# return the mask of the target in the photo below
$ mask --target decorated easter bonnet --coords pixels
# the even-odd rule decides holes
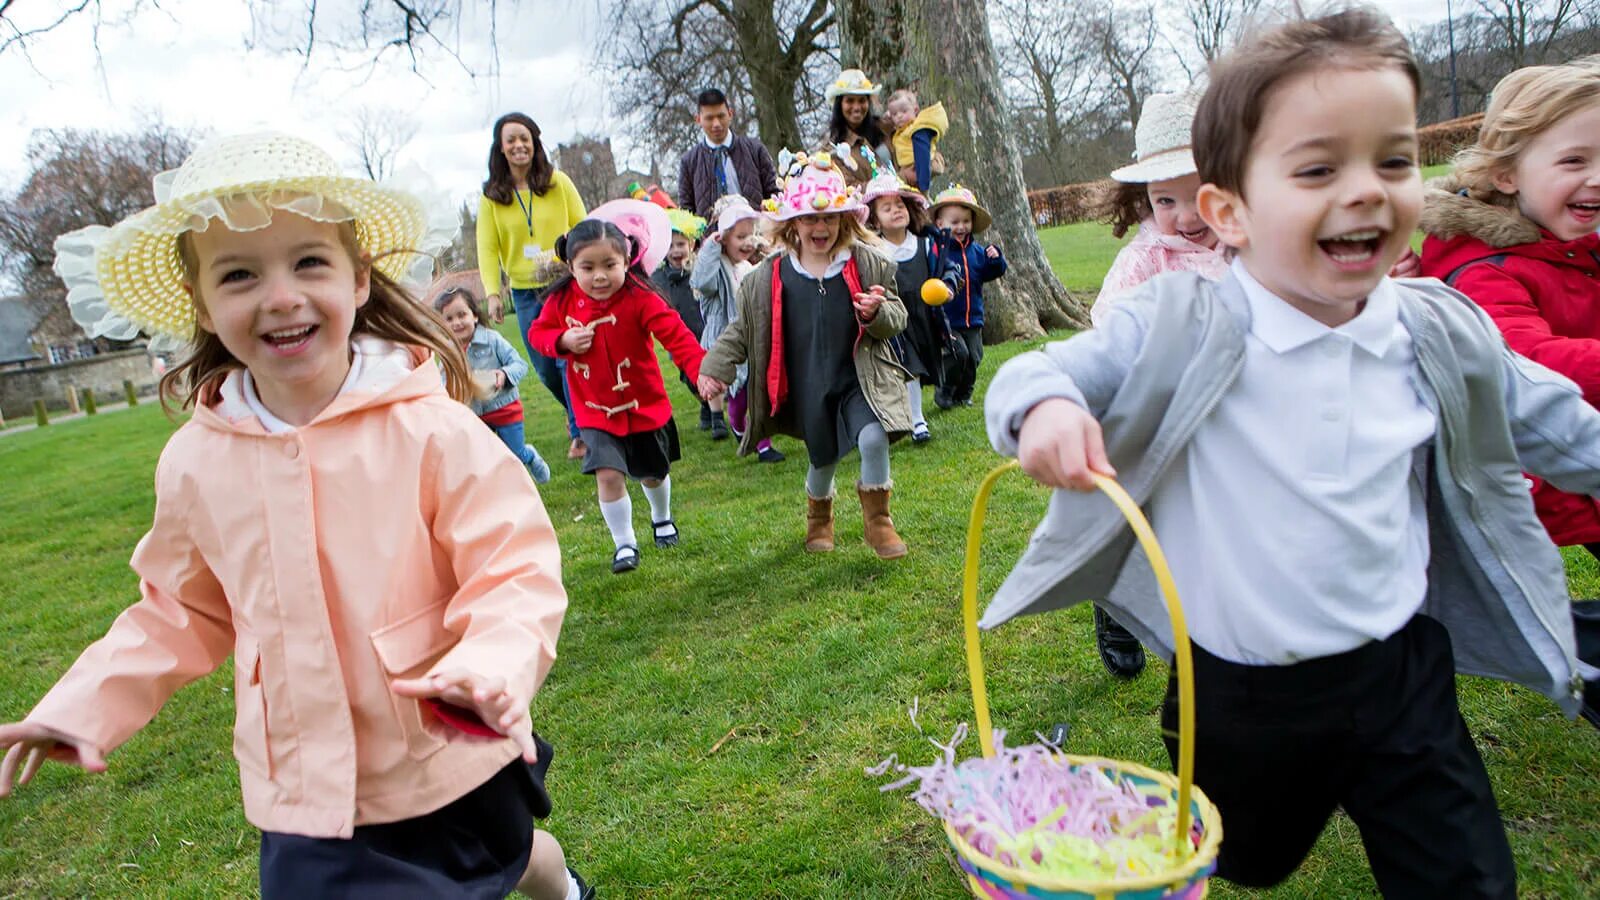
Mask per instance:
[[[311,142],[280,133],[256,133],[215,138],[201,145],[178,169],[161,173],[152,180],[156,204],[110,227],[92,226],[62,235],[55,243],[55,271],[67,286],[70,313],[90,337],[132,340],[145,333],[154,352],[176,352],[195,337],[195,313],[178,250],[179,235],[207,230],[215,219],[231,231],[246,232],[267,227],[280,209],[320,222],[353,222],[360,250],[372,257],[374,268],[417,295],[426,290],[434,269],[431,253],[447,246],[459,228],[453,204],[435,193],[420,172],[384,183],[343,175],[333,158]]]
[[[965,207],[971,211],[973,218],[972,233],[979,233],[988,229],[992,223],[991,215],[978,204],[975,194],[969,189],[958,184],[942,190],[936,195],[930,207],[935,214],[942,207],[956,205]]]
[[[864,185],[862,202],[869,206],[876,199],[887,196],[897,195],[906,200],[914,202],[925,210],[930,205],[926,197],[914,187],[905,182],[893,172],[881,172]]]
[[[703,236],[708,224],[706,220],[685,209],[675,207],[667,209],[667,215],[673,232],[680,233],[693,240],[698,240]]]
[[[779,196],[765,200],[763,206],[769,218],[778,223],[806,215],[852,213],[860,222],[865,222],[868,211],[858,192],[849,186],[831,155],[826,152],[811,154],[805,152],[795,153],[783,149],[779,157],[779,171],[786,173]]]
[[[1135,132],[1135,163],[1110,172],[1111,179],[1126,183],[1144,183],[1174,179],[1197,172],[1191,148],[1191,129],[1200,98],[1196,91],[1152,94],[1144,104]]]
[[[740,222],[747,219],[759,219],[761,216],[742,195],[730,194],[722,197],[714,204],[712,212],[716,222],[716,230],[721,234],[725,234]]]
[[[874,96],[881,90],[881,86],[870,81],[862,70],[854,68],[841,71],[839,75],[825,90],[825,101],[831,106],[837,97],[845,95]]]
[[[665,209],[652,202],[632,199],[617,199],[603,204],[590,212],[587,217],[609,222],[634,241],[633,258],[629,260],[629,265],[639,265],[647,272],[653,272],[666,257],[671,241],[672,224]]]

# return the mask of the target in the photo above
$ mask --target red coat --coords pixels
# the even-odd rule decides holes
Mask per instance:
[[[1421,256],[1424,276],[1440,278],[1471,298],[1491,316],[1513,350],[1575,381],[1590,404],[1600,408],[1600,235],[1590,234],[1573,241],[1562,242],[1520,214],[1515,207],[1479,201],[1452,192],[1448,182],[1429,192],[1421,226],[1427,234]],[[1600,542],[1600,504],[1590,497],[1563,493],[1533,478],[1536,510],[1553,540],[1562,546]]]
[[[630,276],[628,283],[604,302],[588,297],[574,281],[548,297],[538,318],[529,328],[528,337],[531,348],[545,356],[566,358],[567,383],[577,425],[620,436],[651,431],[664,427],[673,414],[651,337],[666,347],[673,361],[691,380],[696,382],[705,352],[677,314],[662,297]],[[569,327],[597,322],[594,341],[587,352],[576,356],[557,349],[558,340]]]

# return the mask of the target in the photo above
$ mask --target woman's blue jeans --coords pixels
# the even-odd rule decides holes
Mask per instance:
[[[572,411],[565,374],[566,364],[564,359],[546,357],[536,352],[528,342],[528,330],[541,312],[545,298],[545,292],[539,288],[527,289],[511,288],[510,291],[522,341],[530,363],[541,381],[565,410],[569,438],[576,439],[579,433]]]

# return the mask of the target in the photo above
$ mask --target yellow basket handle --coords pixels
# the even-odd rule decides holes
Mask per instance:
[[[1144,514],[1115,480],[1094,474],[1095,483],[1122,512],[1145,551],[1164,598],[1172,625],[1178,689],[1178,808],[1177,837],[1180,855],[1187,855],[1192,847],[1189,839],[1194,745],[1194,694],[1192,657],[1185,620],[1173,578],[1163,553]],[[992,470],[981,483],[973,504],[966,541],[963,581],[963,609],[966,653],[975,710],[975,716],[983,757],[992,758],[995,754],[977,623],[978,572],[983,525],[994,483],[1006,472],[1019,466],[1013,459]]]

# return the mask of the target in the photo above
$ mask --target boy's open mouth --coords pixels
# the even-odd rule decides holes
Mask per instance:
[[[1379,229],[1366,229],[1346,233],[1330,238],[1318,240],[1319,247],[1335,264],[1342,267],[1365,268],[1376,256],[1385,236],[1385,232]]]
[[[262,339],[275,349],[281,352],[291,352],[298,349],[308,343],[321,326],[313,324],[276,330],[262,335]]]

